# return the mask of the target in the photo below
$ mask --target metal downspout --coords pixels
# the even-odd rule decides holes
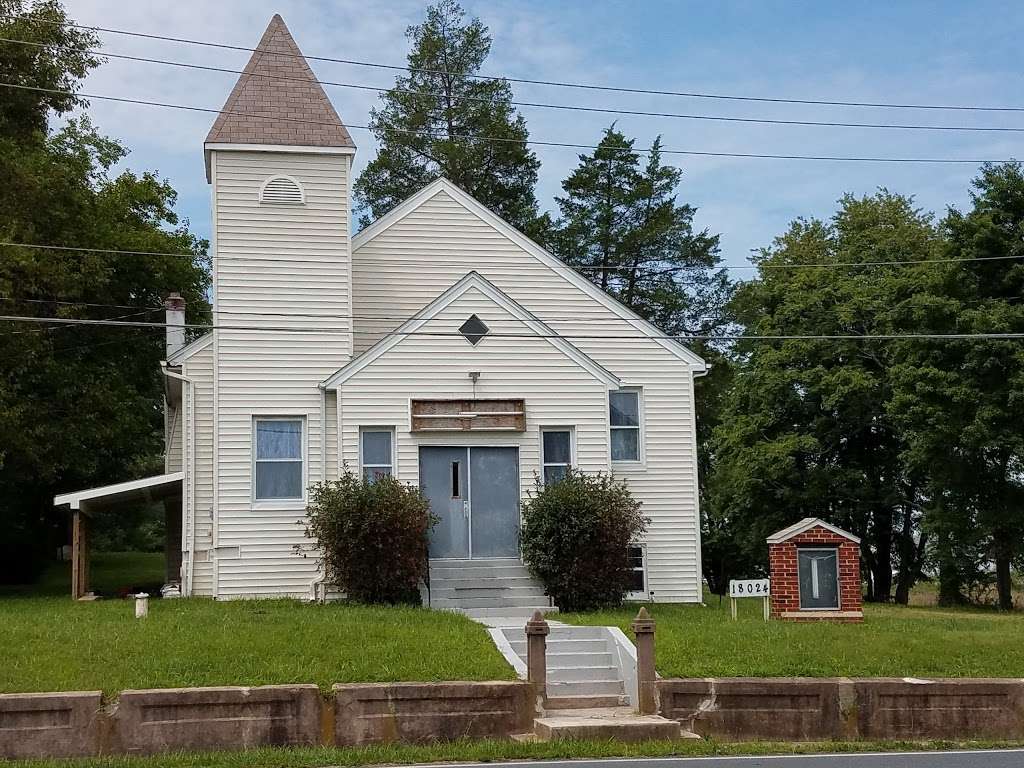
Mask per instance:
[[[183,383],[182,403],[187,410],[187,417],[184,421],[188,428],[182,435],[184,458],[185,477],[183,481],[183,507],[186,511],[187,527],[182,536],[188,543],[188,552],[186,576],[183,592],[184,596],[191,596],[193,583],[195,544],[195,514],[194,503],[189,486],[194,484],[195,468],[195,447],[194,440],[195,422],[194,415],[193,380],[185,376],[169,370],[166,361],[160,361],[161,371],[165,376],[179,380]]]

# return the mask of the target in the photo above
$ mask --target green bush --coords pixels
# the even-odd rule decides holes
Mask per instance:
[[[581,611],[620,605],[628,591],[630,576],[627,547],[645,531],[648,521],[641,513],[641,503],[634,498],[625,483],[603,473],[589,475],[570,469],[561,481],[545,486],[538,479],[536,489],[524,503],[521,548],[524,561],[534,575],[543,582],[554,601],[563,611]]]
[[[417,488],[402,483],[388,475],[369,482],[346,468],[339,480],[314,485],[307,511],[306,536],[316,540],[327,581],[346,593],[349,599],[366,604],[420,604],[418,586],[428,573],[428,534],[436,519],[430,513],[429,502]]]

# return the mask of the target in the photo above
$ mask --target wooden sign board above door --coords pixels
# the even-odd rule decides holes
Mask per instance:
[[[466,400],[412,400],[412,432],[523,431],[526,427],[524,399],[470,399]]]

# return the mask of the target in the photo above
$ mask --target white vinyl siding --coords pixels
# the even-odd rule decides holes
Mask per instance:
[[[701,592],[693,373],[684,362],[568,280],[565,273],[543,263],[443,190],[362,244],[353,253],[354,313],[357,317],[356,351],[364,350],[384,333],[400,324],[401,320],[365,320],[363,316],[401,318],[412,316],[473,269],[560,333],[572,336],[576,346],[621,379],[624,387],[643,388],[643,464],[615,463],[615,475],[627,480],[651,522],[644,540],[648,562],[647,585],[659,601],[701,601]],[[572,386],[554,388],[545,420],[548,424],[572,423],[577,398]],[[576,422],[581,467],[609,470],[607,390],[601,394],[603,457],[584,456],[584,426]],[[513,353],[502,368],[507,384],[501,390],[509,396],[523,396],[524,389],[511,386],[533,362]],[[539,436],[535,433],[531,444],[521,450],[539,471]],[[459,376],[452,374],[450,388],[465,397],[472,390]],[[447,368],[452,362],[427,356],[413,363]],[[398,379],[413,373],[418,382],[424,372],[411,368],[390,371]],[[412,451],[399,445],[399,465],[409,458],[417,465]],[[628,336],[621,342],[579,337],[614,335]],[[499,329],[503,332],[522,332],[522,324],[514,323]],[[364,424],[381,423],[383,416],[367,413]],[[519,342],[491,337],[480,344],[481,349],[498,341]],[[409,407],[388,401],[385,410]],[[538,417],[528,399],[528,419]],[[443,386],[426,383],[428,389],[445,391]],[[486,313],[479,316],[494,330]],[[471,349],[459,337],[460,349]],[[488,387],[486,372],[480,386]],[[346,431],[350,420],[342,414]],[[455,328],[469,316],[464,313]],[[358,458],[350,451],[349,462]]]
[[[217,416],[214,449],[217,491],[213,532],[214,596],[220,598],[267,596],[309,596],[311,583],[317,576],[316,558],[297,555],[294,547],[309,548],[301,522],[304,510],[302,499],[271,502],[253,502],[253,416],[278,415],[305,420],[307,482],[323,480],[323,468],[331,459],[322,444],[327,425],[320,423],[324,400],[317,384],[351,358],[349,204],[349,157],[344,155],[213,150],[211,154],[213,197],[214,291],[219,329],[215,330],[216,388],[214,395]],[[272,176],[291,176],[301,185],[306,199],[302,206],[260,204],[261,185]]]
[[[188,439],[186,481],[184,485],[184,515],[182,529],[183,560],[187,562],[191,551],[193,563],[191,594],[197,596],[213,596],[212,530],[213,526],[213,378],[214,374],[213,347],[210,345],[192,355],[183,365],[183,372],[193,383],[183,387],[184,396],[192,402],[183,405],[187,420],[194,421],[194,430],[184,423],[182,432]]]
[[[182,471],[184,458],[183,437],[184,403],[179,404],[179,408],[174,408],[165,402],[165,473],[172,473]]]

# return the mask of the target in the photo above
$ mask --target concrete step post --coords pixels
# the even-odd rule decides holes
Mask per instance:
[[[525,631],[527,642],[527,671],[528,681],[533,684],[537,695],[542,702],[546,695],[546,638],[551,630],[541,611],[537,610],[525,626]]]
[[[655,665],[655,623],[648,613],[645,607],[641,607],[635,619],[632,624],[637,652],[637,673],[638,693],[637,712],[642,715],[653,715],[657,713],[658,707],[657,687]]]

